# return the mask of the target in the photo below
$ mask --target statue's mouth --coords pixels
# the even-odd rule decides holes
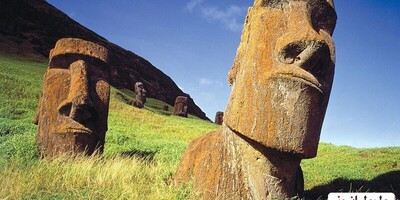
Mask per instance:
[[[298,67],[288,66],[290,67],[278,67],[278,69],[272,71],[270,77],[270,79],[275,79],[279,78],[299,82],[311,87],[317,90],[321,93],[323,94],[324,93],[324,89],[321,83],[310,73]]]
[[[67,133],[80,134],[92,134],[92,131],[90,129],[86,128],[67,128],[66,131]]]
[[[59,130],[58,130],[56,134],[89,134],[89,135],[93,134],[93,131],[89,130],[91,129],[85,128],[65,128],[67,129]]]

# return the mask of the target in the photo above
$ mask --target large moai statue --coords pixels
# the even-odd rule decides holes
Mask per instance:
[[[72,38],[63,38],[58,41],[50,53],[49,58],[49,66],[44,76],[44,83],[35,122],[38,126],[38,131],[36,137],[36,141],[43,155],[49,158],[62,154],[73,154],[85,152],[89,156],[97,150],[102,153],[104,146],[109,105],[110,91],[109,83],[110,77],[110,69],[108,65],[108,50],[104,47],[88,41]]]
[[[188,98],[184,96],[178,96],[176,99],[174,106],[174,109],[173,114],[179,116],[183,117],[187,117],[188,115],[188,111],[187,100]]]
[[[143,108],[145,103],[146,103],[146,93],[147,93],[145,89],[144,88],[144,84],[141,82],[136,82],[135,85],[135,100],[133,101],[133,105],[138,108]]]
[[[223,118],[224,112],[220,112],[220,111],[216,113],[215,120],[215,124],[217,124],[222,125],[223,121]]]
[[[332,0],[256,0],[253,6],[249,9],[234,63],[228,75],[228,80],[232,88],[232,92],[224,116],[224,121],[220,130],[205,135],[191,142],[182,157],[175,179],[178,184],[193,179],[194,188],[203,194],[204,199],[287,199],[301,194],[304,188],[302,172],[300,166],[301,159],[316,157],[321,129],[329,98],[334,74],[335,50],[333,41],[331,36],[335,27],[337,17]]]

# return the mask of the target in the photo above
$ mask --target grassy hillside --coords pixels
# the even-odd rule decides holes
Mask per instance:
[[[0,55],[0,195],[0,199],[75,199],[79,198],[98,199],[192,199],[199,198],[191,189],[190,183],[179,188],[173,187],[172,180],[181,156],[189,141],[196,137],[220,127],[192,116],[185,118],[171,116],[171,111],[162,111],[163,102],[153,99],[149,99],[144,110],[137,109],[127,104],[135,96],[129,91],[112,88],[105,151],[103,157],[83,157],[73,160],[60,158],[51,162],[38,159],[34,141],[36,127],[32,122],[42,84],[43,74],[46,69],[47,63],[39,63],[25,59]],[[326,196],[330,191],[391,191],[400,195],[400,148],[355,149],[350,147],[321,144],[317,158],[303,161],[302,165],[305,176],[306,199],[315,199]]]

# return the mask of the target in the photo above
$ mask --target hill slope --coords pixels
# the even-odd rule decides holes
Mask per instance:
[[[190,113],[204,119],[208,119],[203,111],[197,106],[189,95],[184,93],[174,82],[171,78],[155,67],[149,62],[143,58],[108,41],[102,37],[78,23],[59,10],[43,0],[16,0],[8,1],[2,0],[0,3],[0,52],[37,58],[43,60],[47,58],[50,49],[54,47],[56,41],[61,38],[70,37],[80,38],[100,44],[106,47],[110,50],[111,56],[112,86],[119,88],[126,88],[132,90],[135,82],[140,81],[144,83],[149,96],[163,101],[173,106],[176,96],[188,96],[189,103],[188,107]]]
[[[42,84],[43,73],[46,69],[47,64],[34,62],[16,57],[4,56],[0,54],[0,92],[0,123],[0,199],[177,199],[200,198],[191,189],[190,184],[179,188],[173,186],[172,181],[180,159],[186,146],[192,139],[210,131],[217,130],[219,126],[191,116],[187,118],[176,117],[161,109],[164,102],[151,98],[144,109],[137,109],[125,103],[134,98],[131,91],[112,88],[108,122],[109,128],[106,137],[104,157],[79,158],[75,160],[58,160],[51,162],[39,159],[34,143],[36,127],[32,122]],[[347,191],[394,192],[400,198],[400,147],[368,149],[358,149],[350,147],[327,144],[320,144],[317,158],[302,161],[302,167],[305,175],[306,199],[326,198],[329,192]]]

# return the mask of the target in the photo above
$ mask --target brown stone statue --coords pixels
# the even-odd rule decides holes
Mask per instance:
[[[183,96],[178,96],[176,99],[174,106],[174,110],[173,114],[179,116],[183,117],[187,117],[188,116],[187,101],[187,97]]]
[[[163,105],[163,108],[161,108],[165,111],[168,111],[169,110],[169,106],[167,105]]]
[[[146,93],[147,93],[142,82],[136,82],[135,85],[135,100],[133,101],[133,105],[138,108],[143,108],[145,103],[146,103]]]
[[[108,64],[108,50],[102,46],[84,40],[72,38],[63,38],[58,41],[49,56],[49,66],[44,77],[44,84],[35,122],[38,126],[38,131],[36,137],[36,141],[43,155],[50,158],[59,154],[73,154],[83,152],[89,156],[97,149],[99,153],[103,152],[106,130],[107,132],[107,121],[109,105],[110,91],[109,83],[110,77],[110,70]]]
[[[301,159],[316,157],[320,133],[331,90],[334,72],[335,53],[332,35],[336,22],[336,15],[332,0],[256,0],[253,6],[248,11],[241,40],[233,66],[228,75],[232,91],[225,113],[223,125],[220,130],[205,135],[191,142],[182,157],[175,180],[178,184],[193,179],[195,189],[203,194],[205,199],[287,199],[303,193],[303,179],[300,164]]]
[[[215,120],[215,124],[217,124],[222,125],[223,121],[223,118],[224,112],[220,112],[220,111],[216,113]]]

